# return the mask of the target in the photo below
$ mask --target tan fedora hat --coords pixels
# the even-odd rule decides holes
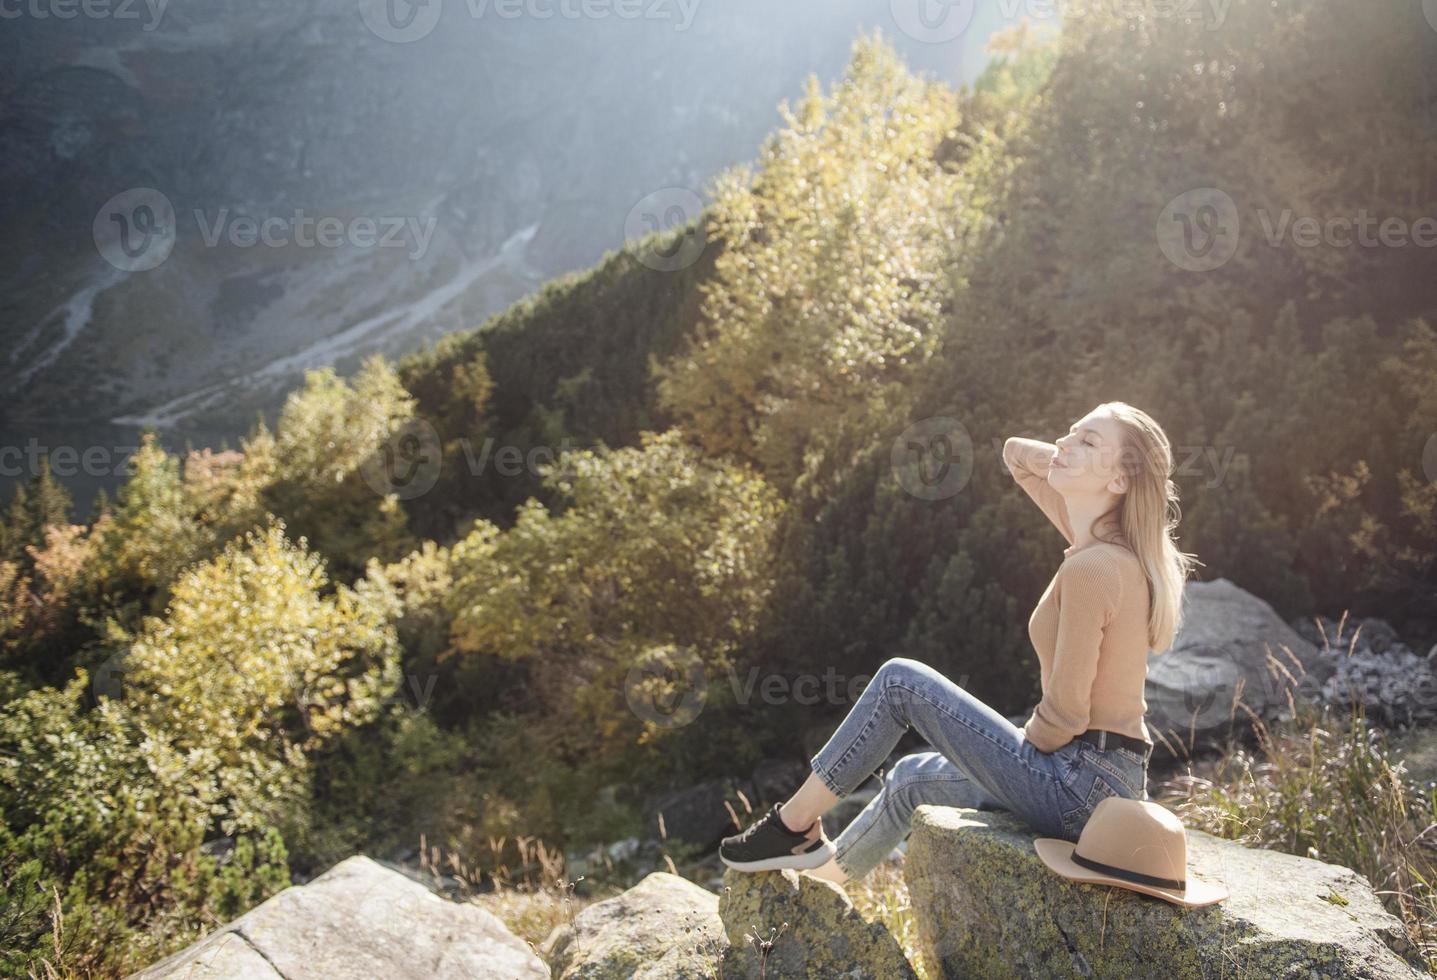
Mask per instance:
[[[1190,907],[1209,905],[1230,897],[1226,886],[1188,875],[1186,831],[1177,815],[1156,802],[1112,796],[1100,800],[1075,843],[1055,838],[1038,838],[1033,842],[1038,855],[1049,868],[1065,878],[1081,882],[1122,887]]]

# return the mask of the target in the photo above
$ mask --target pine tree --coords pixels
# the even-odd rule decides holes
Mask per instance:
[[[25,549],[27,545],[44,546],[46,526],[69,524],[73,501],[71,494],[53,475],[48,455],[42,456],[38,472],[25,484],[17,485],[5,515],[0,521],[0,559],[22,563],[29,561]]]

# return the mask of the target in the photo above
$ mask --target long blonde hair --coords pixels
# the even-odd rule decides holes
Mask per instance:
[[[1116,508],[1121,531],[1142,566],[1149,585],[1148,642],[1152,651],[1165,652],[1171,647],[1184,618],[1183,595],[1186,580],[1195,565],[1202,565],[1195,556],[1179,551],[1173,536],[1181,517],[1177,489],[1170,477],[1174,467],[1170,442],[1161,428],[1148,414],[1124,401],[1103,402],[1123,432],[1117,466],[1129,479],[1129,488]]]

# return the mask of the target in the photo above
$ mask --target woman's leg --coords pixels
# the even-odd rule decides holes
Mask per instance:
[[[837,863],[835,859],[830,859],[827,863],[806,873],[819,878],[831,881],[841,886],[845,884],[850,880],[848,875]]]
[[[921,803],[983,810],[1004,808],[999,800],[974,781],[960,768],[937,751],[910,753],[899,759],[885,774],[881,790],[835,840],[836,852],[831,864],[848,879],[860,880],[885,859],[910,834],[914,812]]]
[[[780,819],[791,830],[800,831],[809,827],[833,806],[840,798],[829,790],[822,780],[815,773],[811,773],[789,800],[783,802],[780,808]]]
[[[889,756],[905,732],[911,727],[956,768],[933,782],[953,785],[959,773],[974,785],[963,790],[966,795],[981,790],[988,805],[1014,811],[1046,836],[1064,837],[1062,814],[1076,803],[1061,781],[1073,769],[1065,755],[1044,753],[1029,743],[1017,726],[933,668],[908,658],[893,658],[883,664],[831,738],[810,761],[812,776],[782,809],[792,806],[791,821],[811,821],[867,779]],[[822,784],[826,794],[812,787],[815,780]]]

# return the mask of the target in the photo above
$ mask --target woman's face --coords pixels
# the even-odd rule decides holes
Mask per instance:
[[[1058,449],[1048,475],[1048,482],[1066,495],[1081,494],[1124,493],[1127,487],[1127,478],[1119,470],[1121,433],[1118,423],[1107,410],[1097,409],[1073,423],[1067,434],[1055,441]]]

